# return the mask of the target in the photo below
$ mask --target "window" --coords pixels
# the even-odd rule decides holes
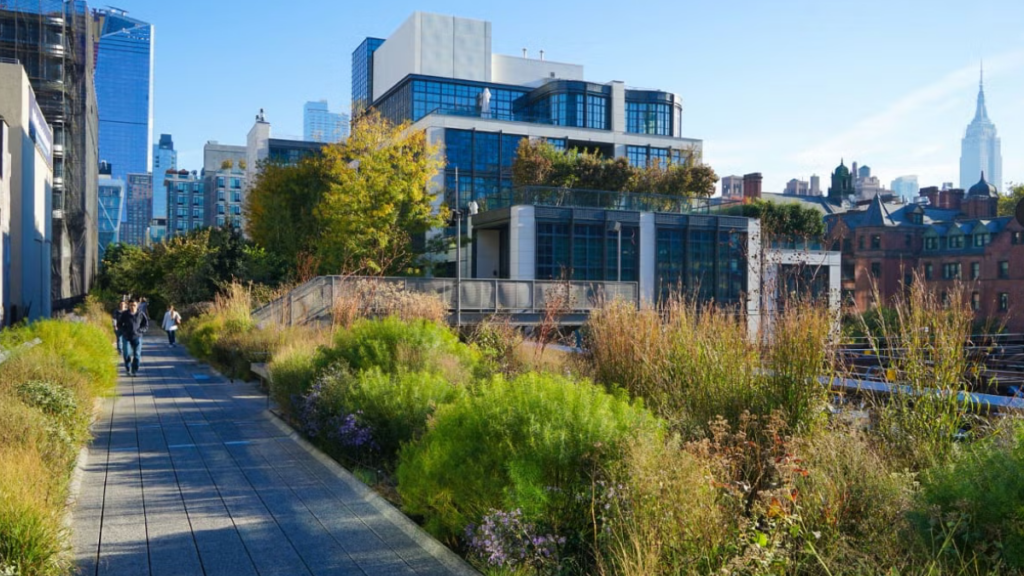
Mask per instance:
[[[225,222],[225,218],[222,216],[217,216],[216,221],[216,225],[219,226],[224,226]]]
[[[193,219],[194,218],[202,218],[203,216],[203,212],[201,208],[194,208],[192,212]]]
[[[880,235],[871,235],[871,250],[880,250],[881,239]]]
[[[218,191],[217,194],[217,201],[220,202],[224,202],[226,198],[225,193],[222,191]]]
[[[184,205],[185,203],[185,195],[183,194],[178,194],[177,197],[177,204],[180,205]]]
[[[862,236],[858,236],[858,250],[864,250],[864,237]]]
[[[1011,236],[1011,244],[1017,245],[1020,244],[1024,244],[1024,232],[1018,231],[1014,231]]]
[[[630,133],[649,134],[672,136],[672,105],[664,103],[632,102],[626,101],[626,131]]]
[[[222,204],[218,204],[217,207],[217,213],[220,214],[225,214],[225,206]]]
[[[195,205],[201,205],[203,204],[203,200],[202,196],[196,195],[195,194],[192,198],[192,204]]]
[[[912,245],[912,235],[908,234],[905,234],[904,241],[904,243],[905,247],[910,248]]]
[[[1001,279],[1005,279],[1009,278],[1009,265],[1008,261],[1000,261],[998,264],[998,277]]]
[[[989,234],[985,233],[979,234],[974,234],[974,247],[983,247],[989,243]]]
[[[999,302],[999,311],[1007,311],[1009,308],[1009,294],[1004,292],[998,294]]]
[[[924,276],[925,280],[933,280],[933,263],[926,263],[924,266]]]
[[[958,234],[953,236],[949,237],[948,241],[948,245],[949,249],[962,249],[964,246],[964,235]]]
[[[943,266],[943,279],[949,280],[961,278],[961,263],[945,263]]]
[[[182,207],[178,207],[180,208],[177,208],[177,217],[182,218],[186,217],[186,208]]]
[[[242,201],[241,196],[241,192],[239,191],[232,191],[231,201],[235,203],[238,203]]]
[[[980,308],[980,293],[975,291],[971,295],[971,309],[974,311],[978,311]]]
[[[240,215],[241,213],[241,206],[237,205],[233,205],[232,207],[231,205],[231,213],[235,215]]]
[[[538,222],[537,226],[536,279],[559,279],[562,275],[562,268],[569,266],[569,225],[564,223]]]
[[[971,262],[971,280],[978,280],[980,277],[980,262]]]
[[[853,263],[846,262],[841,265],[841,276],[842,280],[855,280],[855,267]]]
[[[225,178],[222,176],[218,176],[216,179],[216,187],[221,188],[225,187]]]
[[[938,250],[938,237],[925,237],[924,242],[924,250],[928,251]]]
[[[234,189],[240,189],[241,187],[241,179],[239,178],[231,178],[231,188]]]
[[[852,239],[847,237],[848,238],[843,238],[842,243],[842,251],[848,253],[853,251]]]
[[[882,272],[881,267],[881,263],[877,262],[872,262],[870,266],[872,276],[876,279],[880,279]]]

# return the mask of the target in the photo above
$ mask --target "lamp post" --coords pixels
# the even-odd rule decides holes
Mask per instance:
[[[453,214],[456,224],[456,270],[455,293],[456,323],[456,327],[461,327],[461,288],[462,268],[461,245],[461,222],[466,213],[462,210],[460,196],[458,167],[455,170],[455,207]],[[478,211],[478,206],[475,201],[471,201],[468,206],[468,212],[470,216],[476,215]]]
[[[621,282],[621,251],[622,229],[621,222],[616,221],[611,230],[617,233],[617,282]]]

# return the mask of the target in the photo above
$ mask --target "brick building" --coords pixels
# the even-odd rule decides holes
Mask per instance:
[[[903,292],[917,271],[919,277],[944,294],[957,281],[962,282],[978,319],[990,319],[1005,325],[1009,332],[1024,332],[1024,227],[1012,217],[996,217],[998,193],[994,187],[986,182],[982,173],[982,179],[965,193],[962,189],[940,190],[934,187],[922,188],[916,202],[902,203],[888,196],[875,196],[868,205],[824,216],[828,232],[842,254],[842,285],[844,300],[862,312],[874,304],[873,285],[877,283],[879,296],[886,301]]]

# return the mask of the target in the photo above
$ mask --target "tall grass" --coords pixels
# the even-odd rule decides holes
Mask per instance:
[[[343,327],[350,327],[358,320],[372,318],[395,317],[405,321],[422,320],[438,323],[444,322],[448,314],[448,307],[442,299],[433,295],[407,291],[395,284],[382,281],[362,279],[342,285],[343,294],[335,300],[332,311],[334,324]]]

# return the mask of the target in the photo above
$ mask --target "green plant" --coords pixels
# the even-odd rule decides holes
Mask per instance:
[[[303,339],[289,343],[278,350],[269,363],[269,370],[271,375],[270,394],[286,417],[294,422],[298,419],[295,410],[296,402],[308,393],[313,384],[316,373],[314,365],[314,358],[317,352],[316,346]]]
[[[425,516],[427,529],[439,537],[451,541],[491,510],[522,510],[527,521],[544,520],[551,533],[574,539],[591,524],[578,496],[590,490],[590,475],[599,463],[619,456],[626,440],[635,434],[651,434],[659,430],[659,422],[644,409],[587,382],[577,382],[551,374],[527,374],[510,381],[497,377],[479,387],[477,394],[464,396],[436,409],[431,426],[419,441],[406,445],[399,453],[398,488],[407,511]]]

